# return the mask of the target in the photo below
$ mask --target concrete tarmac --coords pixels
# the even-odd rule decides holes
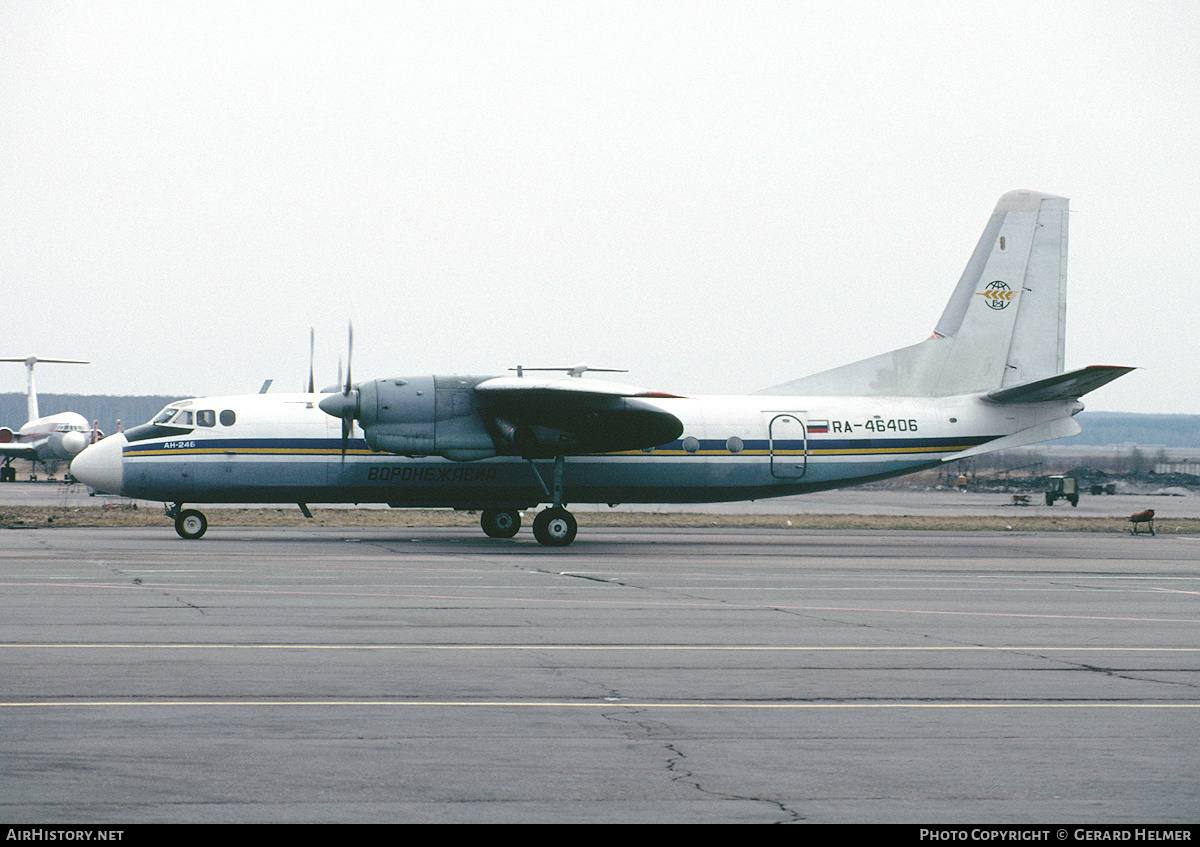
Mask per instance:
[[[1012,493],[910,488],[857,487],[810,494],[743,502],[708,504],[622,504],[615,510],[668,513],[769,514],[842,514],[948,516],[980,515],[1013,516],[1113,517],[1118,520],[1146,509],[1155,509],[1160,519],[1181,518],[1200,518],[1200,496],[1190,493],[1171,495],[1158,493],[1103,495],[1081,494],[1076,508],[1063,500],[1049,507],[1033,493],[1027,505],[1014,505]],[[81,484],[19,482],[0,484],[0,505],[81,507],[134,502],[107,495],[90,496],[90,489]],[[573,512],[610,512],[614,509],[604,504],[570,504]],[[389,508],[384,504],[318,504],[323,508],[340,505],[350,508]],[[207,512],[244,505],[205,504],[198,507]],[[162,509],[162,503],[136,500],[140,508]],[[280,504],[249,504],[254,507]],[[295,504],[281,504],[294,509]]]
[[[1196,823],[1200,781],[1200,539],[1180,535],[639,530],[587,529],[569,549],[541,549],[528,534],[497,542],[470,528],[380,530],[211,528],[204,540],[185,542],[166,524],[160,529],[0,530],[0,818],[14,824],[181,822],[859,822],[967,824]]]

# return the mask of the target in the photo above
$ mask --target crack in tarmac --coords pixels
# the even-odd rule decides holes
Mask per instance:
[[[784,802],[777,799],[737,794],[709,789],[702,784],[702,777],[691,768],[684,766],[689,757],[683,750],[679,742],[666,741],[660,747],[665,752],[664,769],[670,782],[689,787],[707,798],[731,801],[741,801],[767,804],[777,809],[787,817],[776,823],[800,822],[806,819],[804,815],[788,807]],[[669,726],[660,722],[648,722],[635,718],[645,712],[626,708],[619,712],[604,713],[604,718],[629,728],[640,729],[647,738],[659,732],[672,730]]]

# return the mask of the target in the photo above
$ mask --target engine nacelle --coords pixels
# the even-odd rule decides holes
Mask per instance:
[[[466,461],[486,458],[497,454],[496,446],[476,408],[474,386],[488,377],[424,377],[377,380],[359,385],[358,419],[368,445],[372,450],[406,455],[439,455],[455,461]]]
[[[585,402],[562,405],[556,402],[524,409],[503,403],[489,409],[502,453],[519,455],[528,458],[551,458],[557,455],[581,455],[633,450],[659,446],[678,438],[684,426],[674,415],[633,398],[623,397],[598,397]]]
[[[321,409],[335,418],[358,421],[370,450],[412,456],[440,456],[455,461],[471,461],[499,455],[517,455],[529,459],[643,449],[667,443],[680,436],[684,425],[674,415],[638,397],[612,391],[568,390],[540,385],[495,387],[493,377],[457,376],[426,376],[377,380],[356,384],[349,393],[332,393],[318,403]],[[492,387],[475,388],[486,381]]]
[[[14,431],[7,427],[0,427],[0,444],[5,444],[13,442],[15,439],[15,435]]]

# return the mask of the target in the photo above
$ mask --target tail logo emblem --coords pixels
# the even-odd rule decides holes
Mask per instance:
[[[1004,282],[999,280],[988,283],[983,291],[977,293],[985,298],[986,303],[991,309],[998,310],[1006,308],[1012,301],[1017,293]]]

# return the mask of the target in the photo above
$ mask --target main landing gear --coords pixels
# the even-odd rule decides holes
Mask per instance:
[[[498,538],[505,539],[514,537],[520,529],[522,524],[520,511],[512,509],[484,509],[481,515],[481,526],[486,535],[492,538]]]
[[[577,533],[577,522],[573,515],[565,508],[559,506],[545,509],[535,517],[532,527],[535,539],[544,546],[560,547],[569,545],[575,538]],[[481,515],[480,523],[483,530],[489,537],[504,539],[513,538],[522,526],[520,511],[513,509],[485,509]]]
[[[166,510],[166,515],[174,520],[175,530],[181,538],[189,540],[198,539],[204,535],[209,525],[204,514],[197,510],[189,509],[185,510],[181,508],[182,504],[177,503]]]
[[[571,544],[577,533],[577,522],[571,513],[561,506],[555,506],[544,510],[538,514],[534,521],[533,530],[536,540],[544,546],[562,547]]]
[[[532,528],[536,540],[543,546],[563,547],[572,543],[577,534],[577,520],[563,505],[563,476],[564,456],[556,456],[554,460],[553,492],[548,488],[540,473],[530,460],[530,465],[553,506],[542,511],[535,517]],[[492,538],[513,538],[522,526],[520,511],[513,508],[496,509],[485,509],[482,513],[480,523],[485,533]]]
[[[559,547],[567,546],[575,539],[577,532],[577,521],[563,505],[563,475],[565,456],[559,455],[554,457],[553,482],[553,492],[547,490],[544,479],[530,460],[530,462],[544,491],[550,496],[553,506],[540,512],[534,520],[533,529],[536,540],[544,546]]]

